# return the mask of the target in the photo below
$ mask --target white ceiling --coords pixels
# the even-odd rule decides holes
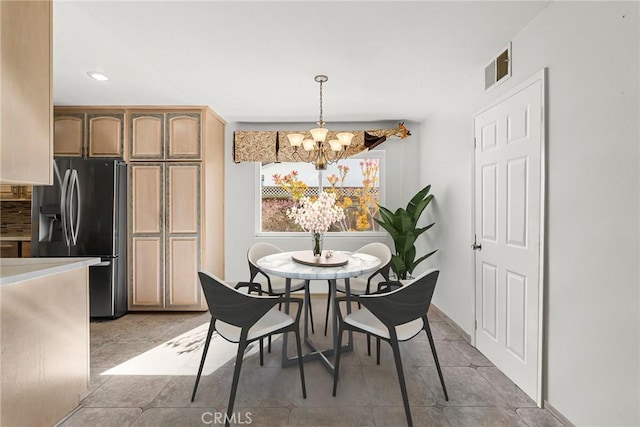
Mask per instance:
[[[152,1],[131,2],[115,1],[54,1],[54,105],[209,105],[228,121],[314,122],[318,118],[319,86],[313,79],[316,74],[328,74],[329,80],[324,86],[325,121],[422,120],[435,110],[451,108],[450,103],[471,86],[483,87],[483,66],[547,5],[550,1],[468,2],[427,1],[329,2],[293,1],[226,2]],[[105,73],[111,80],[102,84],[89,79],[85,73],[96,70]]]

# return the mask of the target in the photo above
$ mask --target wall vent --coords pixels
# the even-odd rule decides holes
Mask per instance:
[[[485,82],[485,91],[487,91],[491,88],[508,79],[511,75],[512,68],[511,53],[511,42],[505,48],[501,50],[491,62],[484,68]]]

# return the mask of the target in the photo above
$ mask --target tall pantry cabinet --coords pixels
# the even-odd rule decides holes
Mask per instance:
[[[130,138],[126,155],[129,165],[129,310],[206,310],[197,273],[201,268],[223,277],[223,245],[224,121],[210,109],[205,107],[163,109],[155,107],[131,109],[127,111],[127,130]]]

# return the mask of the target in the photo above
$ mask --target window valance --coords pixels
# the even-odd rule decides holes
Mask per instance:
[[[288,143],[287,135],[291,133],[301,133],[301,131],[234,131],[233,159],[235,163],[246,162],[260,162],[264,163],[283,162],[294,162],[299,161],[293,157],[293,147]],[[395,137],[403,139],[411,135],[402,122],[397,128],[362,131],[348,131],[353,133],[354,137],[348,149],[348,157],[373,148],[390,138]],[[327,136],[327,140],[334,139],[335,134],[342,131],[330,131]],[[311,135],[307,132],[305,136],[311,139]]]

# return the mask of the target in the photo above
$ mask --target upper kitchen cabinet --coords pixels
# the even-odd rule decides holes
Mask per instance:
[[[190,109],[181,110],[177,109],[169,110],[149,110],[143,111],[131,110],[128,119],[129,123],[130,141],[128,159],[134,161],[195,161],[202,160],[202,123],[203,111]]]
[[[31,201],[31,196],[32,188],[29,186],[2,185],[1,185],[0,186],[0,201]]]
[[[166,155],[167,160],[197,160],[201,158],[200,144],[201,136],[201,113],[180,113],[171,113],[167,114],[166,123],[167,134]]]
[[[52,129],[52,3],[48,1],[1,1],[0,7],[0,106],[0,182],[7,184],[52,184],[52,162],[53,154]]]
[[[56,113],[54,115],[54,155],[65,157],[81,157],[84,153],[84,114],[78,113]]]
[[[87,114],[88,138],[88,153],[89,157],[122,157],[124,145],[124,112],[118,113]]]
[[[129,159],[140,161],[149,160],[156,161],[164,159],[164,113],[144,112],[133,112],[129,114],[129,130],[130,134]]]
[[[83,107],[56,107],[54,114],[54,155],[60,157],[104,157],[119,158],[123,157],[125,138],[124,126],[125,120],[124,109],[108,109],[97,111]]]

